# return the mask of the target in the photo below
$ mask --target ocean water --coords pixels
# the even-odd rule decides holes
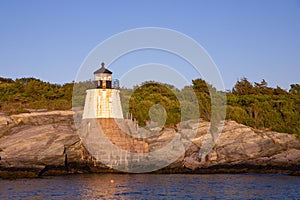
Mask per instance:
[[[33,179],[0,180],[0,199],[83,199],[177,199],[300,199],[300,177],[274,174],[213,174],[205,175],[183,174],[83,174],[81,175],[56,176]]]

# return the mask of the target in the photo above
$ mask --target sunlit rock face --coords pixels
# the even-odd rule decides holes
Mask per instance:
[[[157,132],[156,127],[147,130],[136,126],[133,122],[125,121],[121,122],[108,120],[100,121],[96,119],[95,124],[100,125],[106,130],[105,138],[124,152],[137,152],[144,153],[159,150],[171,141],[173,137],[178,137],[178,144],[187,145],[186,137],[193,130],[197,131],[195,137],[191,140],[187,149],[177,160],[168,166],[158,171],[168,173],[182,172],[187,173],[243,172],[253,171],[258,172],[276,172],[299,173],[300,159],[300,140],[293,135],[289,134],[257,130],[232,121],[226,121],[222,131],[213,148],[206,154],[201,154],[202,143],[209,128],[210,123],[202,120],[193,120],[182,122],[177,130],[166,128]],[[1,120],[6,123],[1,123],[0,136],[0,177],[6,177],[12,174],[31,171],[36,176],[40,175],[70,173],[107,172],[115,172],[110,167],[100,162],[88,151],[79,135],[79,130],[74,127],[73,111],[55,111],[51,112],[30,113],[8,116],[1,116]],[[112,155],[108,160],[113,164],[118,164]],[[138,134],[142,137],[151,135],[146,139],[139,139]],[[126,129],[130,129],[132,135],[127,135]],[[81,128],[89,128],[87,123]],[[123,143],[127,140],[132,142]],[[124,160],[123,164],[129,161]]]

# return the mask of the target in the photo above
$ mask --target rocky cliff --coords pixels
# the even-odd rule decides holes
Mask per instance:
[[[185,135],[195,129],[197,133],[185,154],[172,164],[160,170],[155,173],[215,173],[232,172],[236,173],[241,172],[280,172],[292,174],[299,174],[300,170],[300,140],[293,135],[268,131],[257,130],[237,123],[233,121],[226,121],[222,131],[211,151],[207,154],[203,154],[199,153],[200,148],[209,127],[209,122],[196,120],[192,120],[181,123],[177,131],[167,128],[161,131],[158,137],[149,140],[149,150],[161,147],[177,134],[181,140],[185,140]],[[34,177],[43,175],[77,173],[100,172],[115,172],[115,171],[98,162],[89,154],[79,138],[77,131],[74,125],[73,115],[73,111],[52,111],[50,112],[42,112],[30,113],[8,116],[0,116],[0,177]]]

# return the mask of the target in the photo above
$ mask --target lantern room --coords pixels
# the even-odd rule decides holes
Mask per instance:
[[[101,65],[102,67],[94,72],[94,79],[96,83],[97,88],[107,89],[111,89],[112,87],[112,72],[105,68],[104,63],[101,63]]]

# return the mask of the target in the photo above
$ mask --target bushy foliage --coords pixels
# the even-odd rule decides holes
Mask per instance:
[[[173,126],[184,120],[203,118],[203,119],[210,120],[211,116],[211,109],[210,92],[217,91],[211,85],[207,84],[204,80],[200,79],[193,80],[193,86],[187,86],[180,90],[176,89],[174,86],[166,84],[154,82],[146,82],[140,85],[142,86],[137,86],[132,90],[125,89],[121,90],[121,99],[123,108],[123,112],[127,113],[128,112],[132,114],[134,118],[138,119],[139,124],[143,126],[146,122],[150,120],[149,111],[151,107],[157,104],[161,105],[165,110],[167,116],[165,126]]]
[[[237,82],[231,92],[227,93],[227,119],[231,119],[249,126],[261,129],[267,129],[282,132],[292,133],[300,135],[300,88],[298,84],[292,84],[289,93],[279,87],[273,88],[267,86],[267,82],[263,79],[261,83],[254,83],[254,85],[244,78]]]
[[[130,98],[129,107],[130,112],[133,114],[134,118],[138,119],[140,125],[144,126],[146,122],[150,120],[149,110],[156,105],[161,105],[166,111],[167,116],[166,119],[166,125],[173,125],[177,124],[180,120],[181,116],[180,104],[174,92],[174,87],[170,87],[169,85],[152,82],[147,82],[138,87],[136,87],[132,94]]]
[[[72,94],[73,88],[73,84],[69,83],[62,85],[48,83],[35,78],[23,78],[14,80],[5,78],[0,78],[0,111],[12,114],[15,113],[28,112],[27,108],[28,109],[42,109],[53,110],[70,109],[71,107]]]

